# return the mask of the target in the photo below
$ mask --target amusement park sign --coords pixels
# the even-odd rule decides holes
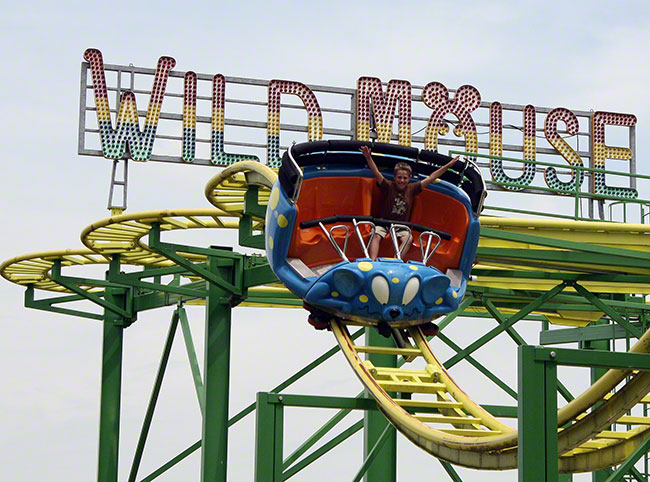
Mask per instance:
[[[504,150],[523,152],[522,163],[508,174],[501,159],[490,159],[489,168],[493,180],[505,184],[504,189],[523,190],[532,187],[536,174],[541,172],[548,187],[561,192],[572,193],[580,189],[585,177],[590,177],[590,193],[613,198],[637,198],[633,183],[628,187],[613,187],[606,183],[605,172],[592,172],[588,176],[576,169],[569,170],[568,180],[561,180],[555,167],[542,168],[534,162],[539,153],[559,156],[571,167],[584,167],[583,158],[590,159],[590,168],[605,169],[605,159],[629,160],[630,172],[634,173],[633,136],[636,116],[624,113],[572,111],[566,108],[537,108],[533,105],[515,106],[482,102],[480,92],[472,85],[464,85],[451,92],[440,82],[432,82],[417,88],[405,80],[391,80],[386,84],[376,77],[359,77],[355,89],[309,86],[296,81],[278,80],[266,81],[173,71],[176,61],[170,57],[160,57],[156,70],[127,66],[105,65],[100,50],[88,49],[84,54],[85,63],[82,73],[80,136],[79,154],[101,155],[107,158],[177,162],[223,166],[245,159],[260,160],[253,152],[265,149],[268,166],[277,167],[280,161],[281,132],[306,132],[308,140],[321,140],[324,134],[331,138],[375,139],[381,143],[396,139],[399,144],[409,146],[415,141],[426,149],[437,150],[440,144],[456,146],[467,152],[479,153],[479,148],[493,156],[503,156]],[[605,126],[622,126],[630,129],[630,146],[614,147],[606,144]],[[265,89],[265,100],[226,98],[226,86]],[[226,125],[247,129],[265,130],[265,141],[252,142],[253,135],[227,141],[224,130]],[[307,111],[307,124],[280,124],[280,105],[287,109]],[[324,128],[323,115],[347,115],[346,128]],[[504,145],[504,127],[521,131],[524,137],[520,145]],[[322,107],[323,98],[347,96],[348,108]],[[519,110],[522,116],[521,126],[503,123],[504,110]],[[242,111],[242,107],[250,109],[239,118],[225,116],[226,104]],[[414,102],[423,104],[428,110],[427,117],[411,116]],[[151,89],[138,89],[134,83],[145,76],[154,77]],[[137,110],[136,95],[149,96],[147,112]],[[477,126],[488,126],[489,143],[479,143]],[[414,122],[421,122],[424,136],[417,139],[412,135]],[[281,104],[282,94],[298,97],[299,104]],[[209,95],[197,95],[197,86],[202,82],[210,85]],[[86,147],[86,135],[94,135],[98,150]],[[154,142],[164,138],[169,148],[156,152]],[[86,115],[96,110],[97,128],[88,127],[90,120]],[[538,114],[544,114],[543,136],[538,136]],[[197,115],[197,101],[205,104],[207,116]],[[578,150],[580,134],[587,138],[587,150]],[[182,89],[169,89],[171,79],[182,81]],[[443,138],[450,132],[449,124],[453,125],[453,135],[463,139],[455,141]],[[485,113],[485,123],[474,121],[481,107]],[[107,84],[106,72],[117,73],[112,85]],[[163,112],[164,99],[178,104]],[[251,152],[226,152],[226,145],[230,146]],[[109,92],[115,92],[115,107],[110,109]],[[262,119],[256,121],[254,111],[265,108]],[[86,96],[91,89],[94,95],[94,109]],[[537,147],[537,138],[541,137],[548,148]],[[161,133],[161,120],[167,122],[166,131]],[[397,116],[397,137],[393,133],[394,121]],[[587,132],[581,132],[580,119],[587,127]],[[122,86],[123,75],[131,83]],[[144,117],[144,129],[140,128],[140,117]],[[200,147],[209,147],[201,157]],[[111,121],[111,112],[116,117],[116,125]],[[86,79],[90,71],[92,84]],[[201,126],[205,135],[200,135]]]

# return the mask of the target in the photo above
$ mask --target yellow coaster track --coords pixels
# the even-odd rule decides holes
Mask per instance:
[[[346,325],[339,320],[333,319],[329,324],[347,360],[360,381],[377,402],[379,408],[396,428],[415,444],[439,458],[455,464],[477,469],[505,470],[517,467],[517,432],[499,421],[473,401],[453,380],[432,351],[426,339],[418,327],[408,328],[414,344],[411,348],[393,348],[356,345],[350,337]],[[650,374],[618,370],[610,370],[590,388],[557,412],[559,425],[572,424],[558,433],[559,467],[562,472],[592,471],[618,464],[625,460],[648,435],[650,417],[631,417],[624,414],[643,399],[650,390]],[[370,361],[361,359],[361,353],[378,353],[402,356],[407,363],[424,362],[424,368],[403,367],[399,368],[375,366]],[[631,351],[641,353],[650,352],[650,333],[646,333]],[[638,425],[635,429],[614,432],[606,428],[613,424]],[[626,377],[630,379],[614,394],[610,394]],[[589,412],[585,411],[598,403],[599,407]],[[389,392],[401,395],[392,397]]]

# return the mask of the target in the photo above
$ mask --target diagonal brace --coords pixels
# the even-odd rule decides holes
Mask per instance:
[[[498,323],[502,324],[506,322],[505,317],[489,299],[483,298],[482,300],[485,307]],[[528,345],[518,332],[511,327],[508,332],[508,333],[518,346]],[[558,380],[557,383],[558,391],[567,401],[571,401],[574,398],[568,389]]]
[[[580,294],[586,298],[589,302],[608,315],[613,320],[623,327],[627,332],[638,339],[642,337],[642,332],[622,317],[614,310],[595,295],[576,282],[572,282],[571,284],[576,290]]]
[[[55,304],[81,300],[85,298],[78,295],[71,295],[54,298],[35,300],[34,295],[35,288],[31,284],[27,286],[24,297],[24,303],[25,307],[35,309],[69,315],[98,320],[102,320],[104,319],[103,315],[84,311],[52,306]]]
[[[86,299],[125,319],[132,320],[134,316],[132,309],[125,310],[118,306],[105,300],[98,295],[79,287],[77,283],[90,284],[87,279],[73,277],[69,277],[61,275],[61,260],[55,260],[51,270],[51,280],[76,293]],[[118,286],[102,280],[91,280],[92,284],[97,283],[96,286],[112,287],[120,289],[124,289],[131,293],[131,289],[120,285]],[[127,298],[127,300],[132,300],[132,295]]]
[[[228,282],[201,266],[188,260],[187,258],[178,254],[178,251],[187,251],[187,247],[182,246],[169,243],[160,242],[160,224],[154,223],[149,232],[149,247],[154,251],[162,255],[191,272],[201,277],[207,281],[235,295],[242,295],[243,292],[241,288]],[[228,258],[233,262],[241,262],[241,258],[233,256],[232,252]],[[216,251],[212,251],[207,255],[220,256]]]
[[[174,311],[163,351],[158,368],[158,370],[154,384],[137,444],[136,450],[129,475],[128,482],[135,482],[140,465],[146,442],[150,427],[153,419],[154,411],[156,406],[169,358],[179,319],[178,312]]]
[[[444,363],[445,368],[450,368],[470,354],[525,317],[551,299],[565,288],[568,283],[562,282],[525,306],[518,312],[510,317],[506,322],[493,329]]]

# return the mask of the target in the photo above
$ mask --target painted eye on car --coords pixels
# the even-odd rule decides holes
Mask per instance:
[[[388,303],[390,290],[389,287],[388,282],[383,276],[377,275],[372,279],[371,286],[372,292],[378,302],[384,305]]]
[[[420,284],[420,280],[416,277],[412,277],[407,283],[404,289],[402,303],[402,305],[406,305],[412,301],[415,297],[419,290]]]

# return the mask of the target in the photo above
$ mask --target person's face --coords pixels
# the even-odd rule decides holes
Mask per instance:
[[[399,169],[395,172],[394,181],[398,191],[403,191],[409,183],[411,176],[408,171]]]

